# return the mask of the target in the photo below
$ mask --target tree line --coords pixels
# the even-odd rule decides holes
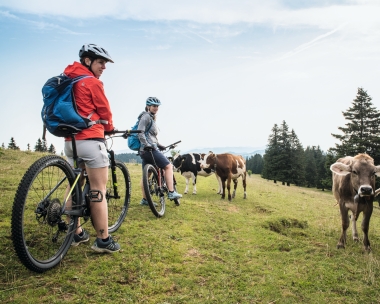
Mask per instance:
[[[300,186],[313,187],[320,189],[331,189],[332,185],[332,175],[329,169],[331,165],[338,159],[345,156],[354,156],[360,153],[366,153],[374,159],[375,164],[380,164],[380,113],[372,103],[372,99],[363,88],[358,88],[357,94],[350,107],[342,113],[347,123],[342,127],[338,128],[343,134],[330,134],[340,142],[325,152],[321,150],[319,146],[309,146],[304,149],[297,136],[294,130],[290,130],[285,120],[281,125],[275,124],[269,136],[266,150],[264,156],[257,154],[247,159],[247,169],[253,173],[260,174],[264,178],[275,182],[280,181],[284,184],[288,185],[293,184]]]
[[[56,154],[56,149],[53,144],[51,144],[48,149],[47,141],[43,139],[38,138],[38,139],[34,147],[34,151],[37,152],[46,152],[54,154]],[[135,163],[141,163],[141,158],[135,153],[120,153],[122,154],[117,154],[116,153],[115,158],[123,162],[128,163],[134,162]],[[10,141],[7,148],[13,150],[20,150],[20,148],[16,143],[14,137],[11,137]],[[27,145],[27,151],[32,151],[29,142]],[[3,142],[1,147],[2,149],[6,149],[6,148]]]
[[[39,137],[34,147],[34,151],[37,152],[48,152],[54,154],[56,154],[56,150],[53,144],[50,145],[48,149],[46,140],[41,140]],[[15,140],[14,137],[11,137],[10,141],[8,144],[8,149],[15,150],[20,150],[20,147],[17,145]],[[31,151],[29,142],[27,145],[27,151]],[[5,150],[5,146],[3,142],[1,148]]]

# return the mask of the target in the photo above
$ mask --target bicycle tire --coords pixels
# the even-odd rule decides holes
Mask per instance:
[[[143,172],[143,185],[145,194],[150,208],[153,213],[156,217],[162,217],[165,213],[165,196],[162,190],[159,186],[159,180],[158,173],[154,166],[150,164],[145,164]]]
[[[128,169],[124,163],[115,159],[116,166],[117,186],[118,198],[115,197],[114,189],[113,185],[111,167],[109,170],[109,174],[108,178],[107,187],[106,197],[108,209],[108,232],[112,233],[119,229],[123,222],[128,212],[129,207],[130,203],[131,191],[131,180],[130,175]]]
[[[68,184],[73,185],[75,179],[75,175],[71,167],[67,161],[60,157],[55,155],[50,155],[41,158],[31,165],[24,175],[17,189],[13,204],[11,224],[12,238],[14,248],[18,257],[24,266],[33,271],[41,273],[46,271],[54,267],[63,259],[71,245],[77,225],[78,216],[66,216],[61,213],[62,205]],[[72,194],[74,199],[78,203],[79,194],[76,187]]]

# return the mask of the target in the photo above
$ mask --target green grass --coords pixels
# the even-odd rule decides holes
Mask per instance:
[[[247,200],[243,199],[241,179],[238,186],[237,196],[231,203],[224,201],[216,194],[217,182],[215,177],[198,178],[197,195],[184,195],[179,208],[169,201],[165,216],[159,219],[155,218],[149,208],[140,206],[141,192],[139,185],[142,170],[139,165],[128,164],[132,179],[132,196],[130,210],[122,227],[114,234],[123,248],[120,252],[112,255],[98,255],[89,248],[96,236],[90,224],[85,228],[91,232],[90,244],[71,248],[59,266],[43,274],[36,274],[23,267],[14,252],[11,238],[10,217],[15,191],[22,176],[31,163],[43,154],[5,150],[0,157],[0,239],[0,303],[338,303],[378,303],[380,298],[379,283],[380,270],[379,255],[380,250],[379,209],[376,205],[370,224],[371,253],[363,252],[363,244],[353,242],[350,229],[348,233],[348,243],[345,250],[337,250],[336,246],[340,233],[340,215],[331,192],[276,184],[253,175],[247,179]],[[180,193],[184,190],[184,178],[176,174]]]

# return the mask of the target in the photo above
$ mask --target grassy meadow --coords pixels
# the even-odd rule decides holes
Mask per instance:
[[[0,162],[0,303],[222,303],[380,303],[380,210],[376,204],[371,220],[369,237],[371,242],[372,252],[364,253],[362,243],[353,243],[351,230],[348,231],[348,243],[345,250],[337,250],[336,246],[340,233],[340,215],[331,192],[283,185],[262,179],[257,174],[247,178],[247,199],[243,199],[242,183],[240,178],[236,197],[231,203],[216,194],[217,182],[214,176],[198,178],[197,195],[186,194],[181,200],[181,206],[175,207],[173,202],[168,202],[165,216],[157,220],[148,207],[139,205],[141,169],[139,165],[127,164],[132,178],[132,192],[131,205],[126,219],[122,226],[114,235],[122,247],[121,251],[112,255],[104,255],[93,252],[90,247],[96,236],[90,222],[85,227],[91,234],[90,242],[70,249],[60,265],[42,274],[31,272],[20,263],[13,249],[10,225],[12,204],[17,186],[27,168],[43,154],[37,153],[1,150]],[[184,191],[185,179],[176,173],[179,193]]]

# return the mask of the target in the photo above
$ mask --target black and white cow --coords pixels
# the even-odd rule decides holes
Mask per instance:
[[[174,170],[181,173],[181,175],[185,177],[186,181],[186,186],[184,194],[187,194],[189,189],[189,181],[191,177],[193,184],[193,194],[197,194],[196,184],[196,180],[198,175],[206,177],[212,175],[214,172],[210,169],[201,169],[199,161],[201,160],[203,154],[195,153],[189,153],[182,155],[176,154],[173,158],[173,162]],[[218,194],[221,190],[220,177],[216,176],[219,185]]]

